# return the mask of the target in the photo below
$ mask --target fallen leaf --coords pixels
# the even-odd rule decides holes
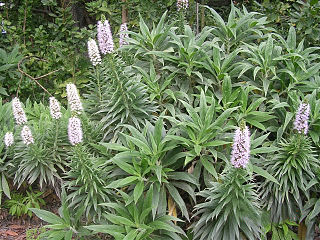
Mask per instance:
[[[8,230],[5,232],[7,235],[14,236],[18,236],[18,233],[15,232],[10,230]]]
[[[14,229],[22,229],[25,227],[21,225],[10,225],[9,228]]]

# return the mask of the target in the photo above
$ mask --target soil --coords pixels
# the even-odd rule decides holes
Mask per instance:
[[[4,208],[0,208],[0,240],[25,240],[28,232],[29,240],[33,239],[37,239],[37,237],[41,232],[39,231],[44,230],[42,227],[47,224],[35,216],[33,214],[32,218],[27,216],[23,216],[19,218],[9,215],[9,210]],[[44,199],[47,205],[41,207],[41,208],[52,212],[56,214],[58,213],[58,209],[60,206],[60,201],[58,197],[51,191],[47,191],[44,195]]]
[[[25,240],[26,238],[26,232],[31,229],[35,229],[34,231],[34,235],[37,235],[37,229],[41,229],[42,225],[43,227],[43,222],[39,219],[36,217],[32,217],[30,220],[29,218],[25,219],[21,218],[17,219],[8,214],[8,210],[6,209],[0,209],[0,239],[3,240]]]

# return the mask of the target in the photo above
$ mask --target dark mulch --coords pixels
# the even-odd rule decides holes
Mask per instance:
[[[0,239],[3,240],[25,240],[26,238],[26,231],[30,229],[38,229],[42,227],[43,225],[42,221],[35,217],[28,219],[21,218],[17,219],[9,215],[7,209],[0,209]]]
[[[30,234],[36,238],[39,231],[46,223],[41,220],[35,216],[31,217],[25,216],[19,218],[12,216],[8,213],[8,209],[2,208],[0,211],[0,240],[25,240],[27,231],[33,229],[35,230],[29,231],[29,235]],[[58,210],[60,206],[60,201],[58,197],[50,190],[43,194],[44,199],[47,204],[41,208],[52,212],[57,214]]]

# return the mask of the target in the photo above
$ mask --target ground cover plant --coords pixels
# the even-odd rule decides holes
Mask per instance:
[[[320,51],[316,40],[307,42],[310,36],[294,26],[278,30],[270,25],[267,16],[259,12],[250,11],[245,7],[231,3],[230,12],[226,18],[209,6],[201,5],[209,24],[197,33],[190,11],[198,5],[194,2],[181,1],[174,5],[175,13],[164,10],[158,22],[151,23],[142,13],[135,29],[123,21],[119,34],[114,33],[116,20],[103,10],[103,2],[95,1],[87,5],[91,14],[97,18],[97,24],[86,30],[86,46],[75,36],[80,46],[70,46],[61,34],[57,38],[66,49],[59,53],[67,58],[54,62],[58,67],[72,55],[65,53],[79,47],[79,57],[69,64],[74,71],[64,69],[62,73],[51,72],[38,78],[29,75],[30,84],[37,84],[43,91],[36,100],[25,100],[24,85],[14,95],[1,101],[0,110],[0,193],[0,208],[8,208],[12,215],[39,218],[48,224],[40,231],[39,239],[110,239],[123,240],[174,239],[183,240],[224,239],[315,239],[319,225],[319,172]],[[17,47],[11,51],[1,51],[6,78],[25,77],[30,63],[24,64]],[[58,211],[49,211],[43,199],[48,191],[62,202]],[[44,79],[62,75],[68,78],[56,89],[51,83],[46,85]],[[4,95],[12,94],[13,88],[7,88],[7,81],[0,89]],[[306,5],[317,7],[318,1],[307,1]],[[54,1],[41,1],[54,9]],[[67,35],[80,34],[75,30],[70,30]]]

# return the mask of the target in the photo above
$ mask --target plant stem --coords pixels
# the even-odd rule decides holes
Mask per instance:
[[[99,96],[99,102],[103,101],[102,100],[102,97],[100,83],[100,73],[98,69],[97,68],[96,66],[95,71],[97,79],[98,92]]]
[[[301,240],[306,240],[307,226],[306,228],[305,222],[304,220],[299,224],[298,229],[298,239]]]
[[[122,82],[119,78],[118,74],[115,68],[114,61],[113,61],[114,59],[112,55],[110,53],[109,62],[111,66],[111,69],[118,84],[117,85],[119,86],[121,93],[121,94],[123,97],[124,104],[127,109],[129,108],[129,102],[127,98],[127,95],[125,93]]]

